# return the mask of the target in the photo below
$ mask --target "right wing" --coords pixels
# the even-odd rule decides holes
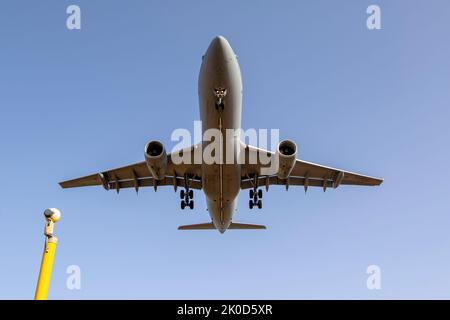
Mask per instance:
[[[158,186],[173,186],[175,191],[178,186],[183,187],[187,186],[192,189],[202,189],[201,176],[201,165],[195,165],[193,160],[190,164],[177,164],[173,163],[170,153],[167,157],[168,161],[167,169],[165,177],[159,180],[153,178],[145,162],[141,162],[110,170],[100,172],[76,179],[60,182],[61,188],[69,188],[91,186],[102,186],[107,190],[115,190],[118,192],[124,188],[134,188],[137,192],[140,187],[154,187],[155,191]],[[196,147],[194,146],[189,148],[183,149],[183,153],[191,152],[192,157]]]
[[[244,189],[254,188],[256,186],[266,186],[267,189],[269,185],[285,185],[287,188],[289,185],[298,186],[304,186],[305,190],[310,186],[321,187],[325,190],[329,187],[336,188],[341,185],[379,186],[383,181],[383,179],[373,177],[347,171],[297,159],[290,175],[288,179],[280,179],[275,175],[261,175],[261,169],[265,167],[259,163],[253,164],[247,164],[249,157],[252,153],[255,160],[260,158],[254,154],[265,153],[272,156],[275,154],[269,151],[250,146],[245,146],[246,163],[243,167],[242,174],[241,188]]]

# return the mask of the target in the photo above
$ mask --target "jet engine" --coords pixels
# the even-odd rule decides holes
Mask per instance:
[[[291,173],[296,161],[297,150],[297,146],[293,141],[289,140],[284,140],[279,143],[277,150],[277,154],[279,163],[277,175],[279,179],[284,179],[288,178]]]
[[[158,141],[150,141],[145,147],[145,160],[146,164],[154,179],[161,180],[165,178],[167,167],[167,155],[164,147],[162,143]]]

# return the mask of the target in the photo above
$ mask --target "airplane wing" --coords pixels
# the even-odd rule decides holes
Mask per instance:
[[[60,182],[61,188],[68,188],[92,186],[102,186],[107,190],[115,190],[118,192],[124,188],[134,188],[137,192],[140,187],[152,187],[156,190],[158,186],[173,186],[176,192],[178,186],[183,187],[189,186],[192,189],[202,189],[201,178],[201,166],[194,164],[177,164],[173,163],[170,153],[167,157],[168,161],[167,169],[165,177],[159,180],[153,178],[145,162],[141,162],[110,170],[99,172],[94,174],[71,180]],[[183,150],[184,153],[189,152],[193,153],[195,146]]]
[[[290,185],[295,186],[304,186],[305,192],[309,186],[314,187],[322,187],[324,191],[328,188],[336,188],[341,185],[377,186],[383,182],[383,179],[368,176],[339,169],[321,165],[297,159],[290,175],[287,179],[280,179],[276,175],[262,175],[260,170],[265,167],[259,163],[253,164],[247,164],[249,157],[252,153],[265,153],[272,156],[275,154],[269,151],[250,146],[245,146],[245,154],[246,160],[242,170],[241,189],[249,189],[264,185],[268,191],[269,185],[284,185],[287,189]],[[259,159],[254,155],[254,159]]]

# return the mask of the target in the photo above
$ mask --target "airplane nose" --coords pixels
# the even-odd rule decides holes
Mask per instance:
[[[234,53],[228,41],[222,36],[216,36],[211,42],[211,43],[207,51],[206,56],[217,61],[222,61],[232,59],[234,55]]]
[[[229,45],[228,41],[222,36],[217,36],[212,40],[211,45],[212,47],[221,48],[223,49],[224,48],[228,45]]]

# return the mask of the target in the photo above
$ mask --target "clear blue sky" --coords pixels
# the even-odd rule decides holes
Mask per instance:
[[[135,298],[363,298],[450,298],[449,122],[450,116],[450,32],[449,1],[55,1],[2,1],[0,13],[0,155],[1,162],[0,207],[1,225],[0,298],[33,298],[43,244],[43,210],[48,207],[60,207],[64,216],[55,228],[59,239],[49,299]],[[282,137],[296,140],[301,159],[385,178],[380,188],[344,187],[323,193],[321,189],[310,190],[305,197],[302,187],[289,192],[275,186],[264,197],[264,210],[248,210],[246,192],[241,194],[235,221],[267,224],[268,231],[177,232],[177,225],[209,221],[203,195],[197,191],[195,211],[180,211],[178,196],[171,187],[157,192],[144,188],[137,197],[134,190],[123,190],[119,195],[96,188],[61,190],[57,182],[142,160],[144,143],[158,138],[171,150],[170,134],[175,128],[192,128],[194,120],[198,120],[197,81],[201,58],[214,35],[225,35],[239,57],[244,84],[243,128],[280,128]],[[78,4],[82,11],[82,31],[67,31],[65,9],[70,4]],[[382,9],[382,31],[369,31],[366,27],[366,6],[375,3]],[[373,264],[381,266],[382,290],[366,289],[366,267]],[[66,289],[66,268],[73,264],[81,266],[81,291]]]

